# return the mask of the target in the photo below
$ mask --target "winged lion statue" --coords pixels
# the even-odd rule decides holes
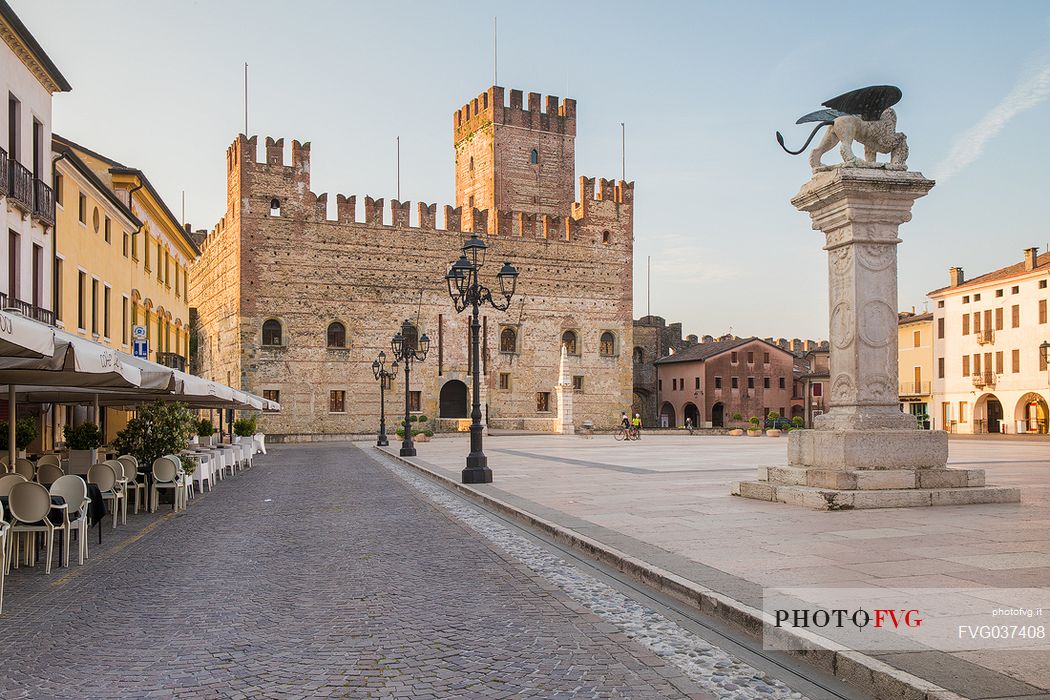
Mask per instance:
[[[787,148],[781,133],[776,131],[777,141],[788,154],[797,155],[807,148],[822,127],[829,127],[823,138],[810,154],[809,164],[814,172],[840,167],[876,167],[894,170],[907,170],[908,149],[906,135],[896,131],[896,113],[892,108],[902,97],[901,90],[894,86],[883,85],[867,87],[845,93],[823,103],[824,109],[805,115],[797,120],[796,124],[817,123],[809,137],[800,149],[793,151]],[[826,166],[821,161],[821,157],[838,144],[842,160],[842,165]],[[864,146],[864,159],[857,158],[852,149],[854,140]],[[889,153],[889,162],[876,162],[877,153]]]

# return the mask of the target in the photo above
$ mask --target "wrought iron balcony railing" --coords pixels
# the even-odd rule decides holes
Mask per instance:
[[[8,158],[8,184],[7,193],[10,200],[28,213],[32,213],[33,203],[33,177],[31,172],[20,163],[12,158]]]
[[[8,154],[4,149],[0,148],[0,196],[6,197],[8,193],[9,170],[8,159]]]
[[[156,357],[158,364],[181,371],[186,371],[186,359],[182,356],[178,354],[170,352],[157,352]]]
[[[7,310],[13,310],[27,317],[49,325],[54,325],[54,314],[52,310],[37,306],[27,302],[11,297],[7,293],[0,292],[0,308]]]
[[[931,381],[912,381],[910,382],[901,382],[899,385],[899,396],[916,396],[929,395],[931,392]]]
[[[995,386],[996,380],[996,376],[994,372],[979,372],[972,374],[973,385],[976,387]]]
[[[33,179],[34,196],[33,215],[47,225],[54,225],[55,221],[55,201],[54,192],[50,186],[40,179]]]

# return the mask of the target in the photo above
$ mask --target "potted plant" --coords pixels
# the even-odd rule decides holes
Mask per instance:
[[[27,417],[16,420],[16,448],[19,457],[26,457],[25,452],[28,446],[35,440],[39,433],[36,419],[31,417]],[[0,452],[6,453],[9,449],[8,439],[9,425],[7,421],[0,421]]]
[[[761,420],[757,417],[752,416],[749,420],[749,424],[747,431],[748,436],[753,437],[757,437],[762,436],[763,433],[761,425]]]
[[[86,474],[88,470],[95,462],[97,448],[103,444],[103,436],[101,431],[94,423],[86,422],[78,426],[66,424],[63,429],[63,433],[69,452],[69,471],[73,474]]]
[[[180,460],[183,470],[188,476],[192,476],[198,465],[197,461],[191,457],[184,455],[180,455]]]
[[[917,426],[919,429],[928,430],[930,429],[930,417],[927,413],[923,413],[916,416],[917,420]]]
[[[250,416],[240,418],[234,421],[233,426],[233,432],[237,437],[237,443],[250,446],[253,444],[254,436],[258,431],[257,422],[257,418],[254,414]]]
[[[744,432],[743,428],[739,425],[742,421],[742,414],[736,413],[730,417],[729,425],[731,426],[728,432],[729,436],[742,436]]]
[[[213,444],[213,436],[216,430],[210,420],[201,418],[197,425],[196,431],[199,438],[199,444],[203,446],[209,446]]]
[[[780,413],[772,409],[765,418],[769,420],[772,427],[765,430],[766,437],[773,438],[780,438],[780,428],[776,427],[780,420]]]
[[[193,414],[180,403],[155,402],[140,407],[138,417],[131,419],[115,438],[114,445],[121,454],[132,454],[137,460],[142,469],[151,469],[154,461],[162,455],[178,454],[187,446],[191,434],[199,431],[200,423]]]
[[[800,416],[796,416],[791,419],[793,426],[790,430],[803,429],[804,425],[804,419]]]

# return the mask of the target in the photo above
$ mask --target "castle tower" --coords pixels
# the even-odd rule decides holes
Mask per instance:
[[[454,145],[456,153],[456,205],[466,212],[472,209],[510,210],[563,216],[569,213],[574,199],[574,142],[576,131],[576,101],[548,95],[541,109],[541,95],[530,92],[524,105],[522,90],[510,90],[509,104],[505,104],[504,88],[494,85],[453,114]]]

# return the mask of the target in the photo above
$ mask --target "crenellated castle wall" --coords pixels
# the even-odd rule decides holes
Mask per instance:
[[[192,274],[191,297],[199,315],[198,343],[203,376],[225,380],[227,372],[248,391],[278,390],[283,412],[263,417],[267,433],[310,439],[375,431],[379,393],[370,365],[381,349],[391,356],[389,341],[403,318],[415,319],[432,340],[430,357],[413,372],[410,390],[422,392],[422,413],[437,418],[442,387],[451,382],[469,383],[467,315],[455,313],[443,278],[469,231],[481,233],[490,247],[482,278],[496,287],[495,273],[505,259],[520,269],[518,293],[509,311],[483,310],[483,398],[492,427],[549,430],[556,419],[554,397],[563,331],[577,332],[579,354],[570,358],[571,374],[585,378],[573,405],[576,420],[611,426],[631,402],[633,183],[579,177],[574,200],[557,213],[405,202],[369,196],[337,194],[330,216],[328,195],[310,190],[310,143],[291,142],[291,161],[284,159],[284,140],[267,138],[260,160],[257,137],[238,136],[227,152],[228,212],[201,244],[202,255]],[[261,328],[267,318],[281,321],[285,339],[281,347],[262,346]],[[326,329],[333,320],[347,326],[347,348],[327,348]],[[518,340],[513,352],[500,352],[500,331],[508,326],[517,330]],[[403,401],[403,374],[388,397],[388,414],[396,414]],[[329,399],[331,390],[346,391],[346,412],[331,413]],[[602,332],[615,334],[616,351],[607,357],[598,351]],[[575,120],[575,102],[564,101],[557,119]],[[538,411],[537,393],[551,392],[550,411]],[[501,388],[500,374],[506,374],[507,388]]]

